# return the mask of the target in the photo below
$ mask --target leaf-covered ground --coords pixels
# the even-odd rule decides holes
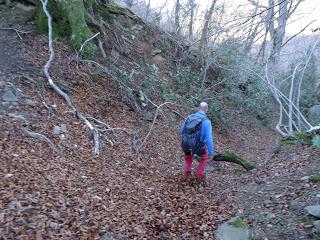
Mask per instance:
[[[0,52],[10,51],[9,57],[1,58],[0,87],[1,94],[9,87],[14,92],[21,90],[24,96],[19,97],[19,101],[9,109],[0,110],[0,238],[11,239],[214,239],[213,232],[217,226],[235,214],[239,215],[252,227],[254,239],[313,239],[312,230],[305,227],[307,219],[294,219],[294,217],[306,217],[302,209],[290,210],[288,206],[292,199],[308,204],[316,201],[312,194],[319,191],[319,185],[299,181],[302,176],[313,174],[319,171],[319,153],[307,146],[294,149],[285,149],[270,159],[276,138],[271,130],[259,125],[252,126],[235,119],[227,134],[215,127],[216,150],[231,150],[257,163],[258,169],[246,173],[236,165],[212,163],[215,169],[207,174],[206,186],[201,186],[194,183],[184,184],[180,182],[183,164],[177,129],[179,121],[169,124],[162,118],[156,123],[150,139],[141,153],[142,159],[138,159],[132,143],[135,139],[124,132],[109,133],[103,143],[103,152],[99,157],[92,154],[92,143],[88,129],[69,112],[62,99],[47,86],[46,79],[42,76],[41,69],[47,59],[47,39],[33,32],[23,36],[23,41],[19,40],[13,31],[0,32]],[[119,93],[109,78],[101,75],[91,76],[89,67],[78,66],[72,60],[72,54],[63,42],[55,42],[56,55],[51,72],[53,77],[71,96],[75,105],[81,112],[104,121],[112,127],[140,130],[139,135],[142,139],[152,124],[120,101]],[[55,152],[46,141],[27,136],[24,129],[43,134],[51,140],[61,153]],[[53,127],[66,123],[68,133],[53,135]],[[32,25],[14,25],[18,27],[34,29]],[[32,80],[21,77],[28,74]],[[26,99],[34,101],[31,105]],[[24,116],[24,120],[15,116]]]

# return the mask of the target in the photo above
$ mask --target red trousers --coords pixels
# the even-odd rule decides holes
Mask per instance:
[[[206,149],[206,151],[202,156],[201,154],[200,162],[197,168],[196,172],[196,176],[199,180],[200,179],[204,178],[205,174],[205,168],[208,161],[208,152]],[[194,157],[190,154],[185,154],[184,160],[185,158],[184,167],[184,176],[186,176],[190,174],[191,173],[193,158]]]

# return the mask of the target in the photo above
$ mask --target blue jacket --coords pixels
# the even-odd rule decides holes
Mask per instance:
[[[200,137],[201,141],[204,141],[206,145],[208,152],[208,154],[211,158],[214,154],[214,148],[213,135],[211,121],[208,119],[207,119],[202,122]],[[206,117],[206,115],[202,113],[198,112],[194,114],[195,115],[202,118],[202,117]],[[184,128],[184,123],[180,128],[180,134],[181,134]]]

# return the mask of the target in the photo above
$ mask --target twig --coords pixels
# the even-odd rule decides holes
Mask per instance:
[[[156,111],[153,121],[149,130],[145,138],[141,144],[138,148],[139,151],[142,147],[143,147],[147,140],[153,128],[159,112],[161,107],[167,104],[171,104],[176,105],[176,103],[168,102],[166,102],[161,104],[157,107]]]
[[[22,39],[22,38],[20,34],[21,33],[22,34],[26,34],[32,32],[30,31],[26,32],[26,31],[19,30],[14,28],[6,28],[8,27],[2,28],[1,26],[0,30],[11,30],[15,31],[18,36],[20,39],[21,41]]]
[[[290,41],[301,33],[309,26],[314,22],[317,20],[314,20],[309,23],[302,29],[297,33],[289,38],[286,42],[281,45],[281,49],[282,48]]]

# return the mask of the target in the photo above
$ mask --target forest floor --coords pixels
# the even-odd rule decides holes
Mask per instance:
[[[0,203],[0,239],[7,239],[181,239],[215,239],[213,232],[220,224],[236,215],[241,217],[249,226],[252,232],[252,239],[271,240],[318,239],[312,227],[312,220],[304,211],[305,206],[319,203],[319,185],[304,181],[302,177],[320,173],[320,152],[307,145],[290,148],[283,148],[275,155],[273,149],[277,140],[274,131],[258,123],[251,124],[241,122],[241,118],[233,120],[227,132],[215,128],[215,142],[217,151],[230,150],[256,163],[257,169],[247,172],[235,165],[213,162],[208,169],[205,186],[180,183],[183,161],[179,144],[178,123],[169,124],[164,120],[157,122],[151,137],[140,153],[142,157],[138,159],[133,146],[134,139],[125,132],[110,132],[104,142],[102,154],[95,157],[89,131],[80,120],[68,112],[68,107],[58,95],[50,89],[41,71],[48,57],[47,38],[37,34],[33,21],[26,24],[24,19],[11,14],[0,5],[0,28],[11,27],[31,32],[21,35],[21,40],[14,30],[0,30]],[[56,53],[51,72],[54,80],[69,93],[76,107],[85,114],[99,119],[114,127],[140,131],[142,140],[152,124],[119,100],[112,80],[104,76],[92,77],[89,68],[72,61],[72,53],[64,42],[56,41],[54,45]],[[51,146],[45,139],[31,137],[27,132],[35,132],[47,137],[53,144]],[[57,133],[52,129],[63,124],[67,127]]]

